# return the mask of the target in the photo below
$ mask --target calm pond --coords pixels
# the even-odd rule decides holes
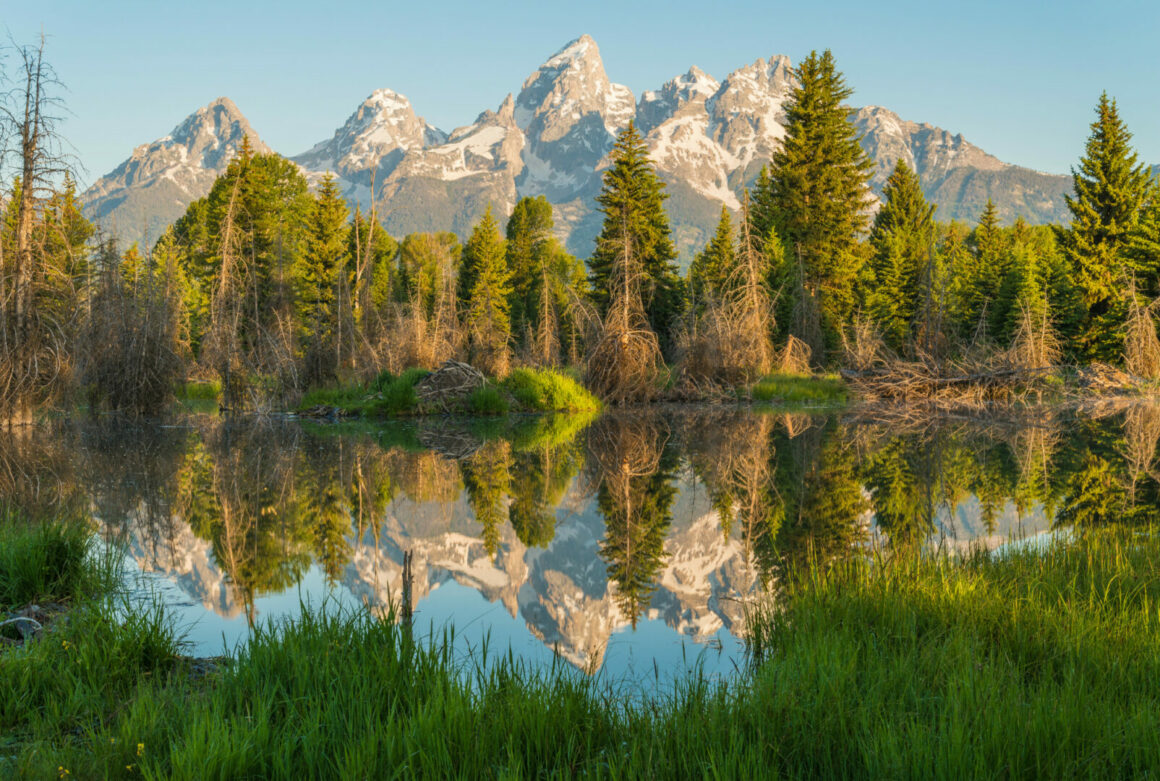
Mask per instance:
[[[169,426],[106,420],[39,427],[0,437],[0,497],[29,506],[77,503],[92,513],[106,539],[125,543],[135,590],[160,593],[186,631],[193,655],[214,655],[245,640],[251,623],[296,614],[301,604],[384,606],[402,592],[404,551],[413,551],[415,621],[421,631],[454,626],[456,648],[465,655],[487,646],[540,665],[561,657],[579,669],[623,680],[671,676],[697,663],[710,675],[728,674],[743,663],[746,604],[776,587],[784,567],[877,551],[885,555],[1002,544],[1084,525],[1154,519],[1158,516],[1160,407],[1140,405],[1085,413],[1043,409],[1012,419],[873,419],[850,412],[813,415],[722,409],[578,417],[325,425],[285,420],[191,416]]]

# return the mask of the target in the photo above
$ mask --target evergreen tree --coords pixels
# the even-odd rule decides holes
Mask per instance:
[[[993,311],[1000,288],[1008,270],[1006,266],[1009,256],[1008,239],[999,224],[997,209],[989,198],[977,225],[969,238],[968,245],[973,254],[972,262],[965,268],[957,285],[960,293],[960,327],[963,336],[969,339],[991,336],[987,325],[993,318]]]
[[[1154,299],[1160,296],[1160,184],[1154,180],[1149,188],[1148,196],[1140,211],[1138,224],[1130,236],[1127,255],[1136,278],[1138,292],[1147,299]]]
[[[884,188],[882,207],[876,216],[869,240],[874,250],[871,260],[871,268],[874,278],[874,288],[868,299],[869,308],[889,346],[900,351],[909,343],[917,317],[923,310],[923,302],[933,299],[931,287],[933,282],[930,246],[933,236],[933,215],[935,207],[927,203],[917,176],[900,157]]]
[[[382,324],[387,316],[387,310],[392,298],[392,285],[395,272],[394,262],[398,251],[398,244],[377,221],[363,215],[357,206],[348,234],[348,254],[353,260],[350,274],[355,322],[373,341],[381,336]]]
[[[298,279],[299,290],[297,300],[300,326],[307,349],[306,383],[322,381],[331,377],[337,367],[334,352],[337,333],[340,284],[349,264],[347,248],[347,206],[332,176],[328,174],[321,184],[309,221],[305,252],[301,258]]]
[[[769,218],[783,243],[790,265],[797,265],[800,284],[793,295],[809,297],[799,322],[791,327],[815,349],[815,361],[821,361],[823,348],[836,346],[841,325],[847,321],[854,307],[854,287],[859,269],[858,236],[866,229],[870,162],[860,145],[860,138],[843,103],[851,94],[828,49],[822,55],[812,51],[795,71],[799,84],[793,88],[786,106],[786,134],[781,148],[772,157],[767,194],[759,187],[756,195],[759,224]]]
[[[400,242],[397,257],[395,277],[392,286],[394,299],[399,303],[418,302],[427,316],[433,315],[437,302],[449,293],[456,293],[458,289],[458,280],[462,251],[456,235],[450,232],[409,234]]]
[[[609,286],[615,262],[626,246],[625,237],[627,233],[647,319],[665,349],[672,349],[676,326],[683,311],[684,290],[675,260],[677,255],[671,239],[668,218],[662,206],[667,194],[647,155],[647,146],[631,120],[619,135],[610,155],[611,164],[604,175],[602,191],[596,200],[604,217],[602,229],[589,265],[592,296],[601,314],[605,314],[610,298]]]
[[[530,329],[535,318],[537,291],[542,282],[542,270],[546,255],[552,251],[553,239],[552,235],[553,223],[552,207],[545,196],[521,198],[515,206],[506,226],[506,257],[512,283],[511,308],[512,329],[515,334],[522,336]]]
[[[735,249],[731,218],[728,208],[723,205],[715,235],[701,252],[696,255],[690,267],[689,276],[689,290],[691,299],[700,310],[710,300],[720,302],[725,297],[737,267],[737,254]]]
[[[1131,288],[1133,269],[1129,260],[1128,244],[1138,228],[1141,211],[1153,186],[1145,169],[1130,146],[1131,136],[1118,114],[1115,102],[1104,93],[1100,98],[1079,168],[1072,171],[1075,197],[1065,196],[1072,218],[1069,226],[1058,230],[1061,245],[1072,265],[1086,311],[1080,337],[1083,355],[1090,360],[1118,362],[1122,355],[1128,292]]]
[[[498,376],[506,375],[509,353],[508,344],[511,335],[508,298],[511,293],[503,240],[489,206],[481,221],[475,228],[464,248],[460,283],[470,280],[469,293],[465,302],[467,308],[466,319],[473,361],[485,372]]]

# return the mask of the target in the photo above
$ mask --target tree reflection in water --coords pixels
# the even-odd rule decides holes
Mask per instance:
[[[1116,523],[1149,523],[1160,520],[1160,408],[1143,405],[1099,415],[1048,411],[1027,420],[885,422],[837,416],[770,415],[730,407],[665,414],[607,415],[593,422],[576,416],[474,424],[453,432],[436,422],[375,428],[310,426],[288,421],[192,417],[173,427],[114,420],[24,428],[0,435],[0,501],[34,516],[67,510],[92,514],[109,540],[131,541],[134,554],[151,567],[190,578],[191,557],[199,554],[228,586],[230,603],[252,620],[255,599],[291,589],[314,565],[327,581],[382,599],[381,582],[397,581],[403,550],[423,548],[434,558],[418,561],[425,593],[461,570],[476,572],[466,583],[521,612],[539,637],[560,637],[564,626],[538,626],[573,609],[611,611],[588,627],[633,626],[650,610],[693,633],[737,624],[720,601],[727,592],[741,599],[751,586],[775,590],[786,573],[866,553],[872,545],[895,557],[941,545],[996,544],[1021,533]],[[673,520],[688,510],[693,526]]]

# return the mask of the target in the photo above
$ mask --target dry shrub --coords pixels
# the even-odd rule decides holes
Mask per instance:
[[[1021,370],[1036,370],[1054,367],[1059,363],[1062,352],[1058,337],[1046,313],[1036,313],[1023,303],[1018,325],[1010,346],[1000,359],[1012,369]]]
[[[94,409],[99,407],[141,415],[157,414],[169,403],[184,370],[179,334],[178,303],[166,294],[165,288],[150,275],[140,284],[132,286],[123,279],[118,268],[110,266],[104,270],[99,288],[94,296],[83,342],[81,379]]]
[[[877,328],[869,318],[858,316],[854,321],[849,333],[842,333],[845,365],[858,372],[886,365],[888,358],[888,350]]]
[[[588,428],[586,440],[588,454],[587,467],[595,472],[590,477],[590,484],[593,489],[602,482],[613,500],[628,519],[633,519],[639,508],[633,508],[632,480],[653,475],[659,469],[661,454],[671,434],[661,417],[648,414],[604,415]]]
[[[1160,378],[1160,340],[1157,336],[1157,326],[1155,311],[1160,302],[1160,298],[1146,306],[1141,306],[1133,290],[1129,296],[1130,306],[1126,326],[1124,359],[1127,370],[1137,377],[1152,379]]]
[[[72,368],[69,352],[67,324],[50,315],[34,311],[25,315],[23,324],[19,325],[0,311],[0,423],[12,425],[32,422],[34,410],[58,399],[69,384]]]
[[[1131,479],[1131,487],[1133,491],[1141,478],[1147,476],[1160,483],[1160,470],[1157,466],[1157,449],[1160,442],[1160,409],[1153,405],[1135,405],[1126,411],[1124,421],[1124,441],[1122,451]]]
[[[430,450],[412,452],[401,449],[393,449],[387,452],[387,467],[392,483],[398,486],[404,496],[416,503],[435,502],[446,506],[456,502],[460,497],[463,487],[460,471],[455,461]]]
[[[412,367],[433,367],[451,359],[458,353],[458,335],[446,322],[428,316],[419,302],[412,301],[397,307],[382,352],[382,365],[395,374]]]
[[[711,304],[701,318],[694,333],[687,333],[678,338],[683,373],[694,381],[710,381],[734,385],[752,382],[770,372],[774,362],[775,352],[770,341],[765,322],[755,322],[747,308],[734,302],[729,302],[724,305]]]
[[[611,276],[613,280],[611,301],[598,337],[586,363],[585,378],[587,386],[602,399],[614,405],[649,401],[655,394],[664,365],[658,339],[647,321],[639,290],[639,271],[633,262],[631,246],[625,229],[625,245]]]
[[[807,374],[811,372],[813,351],[807,343],[794,335],[790,335],[786,343],[779,352],[776,365],[779,371],[787,373]]]
[[[663,370],[663,362],[658,340],[655,334],[645,321],[634,326],[622,326],[616,323],[608,323],[588,358],[585,375],[586,383],[592,391],[605,401],[615,405],[637,402],[647,402],[655,395],[657,382]]]

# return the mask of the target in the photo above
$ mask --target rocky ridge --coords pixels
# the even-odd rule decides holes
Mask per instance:
[[[573,253],[587,257],[601,221],[593,200],[617,132],[634,119],[671,197],[667,203],[678,246],[686,260],[708,240],[722,204],[732,209],[784,137],[784,105],[794,85],[792,62],[782,54],[760,59],[718,80],[696,67],[639,96],[608,78],[596,42],[586,34],[566,45],[525,78],[522,88],[469,125],[444,133],[417,114],[407,98],[387,88],[374,91],[329,138],[292,158],[313,181],[333,172],[349,201],[368,208],[373,201],[380,219],[393,234],[449,229],[463,236],[488,205],[508,214],[519,197],[543,195],[556,207],[558,232]],[[899,157],[915,167],[928,197],[939,205],[939,218],[974,221],[988,197],[996,201],[1001,218],[1048,222],[1064,219],[1071,177],[1045,174],[1003,162],[956,135],[935,126],[908,121],[880,106],[850,109],[875,166],[871,187],[878,193]],[[123,237],[151,240],[193,200],[206,192],[246,134],[259,152],[267,150],[234,105],[223,98],[196,112],[165,138],[137,148],[129,159],[83,194],[89,214]]]

